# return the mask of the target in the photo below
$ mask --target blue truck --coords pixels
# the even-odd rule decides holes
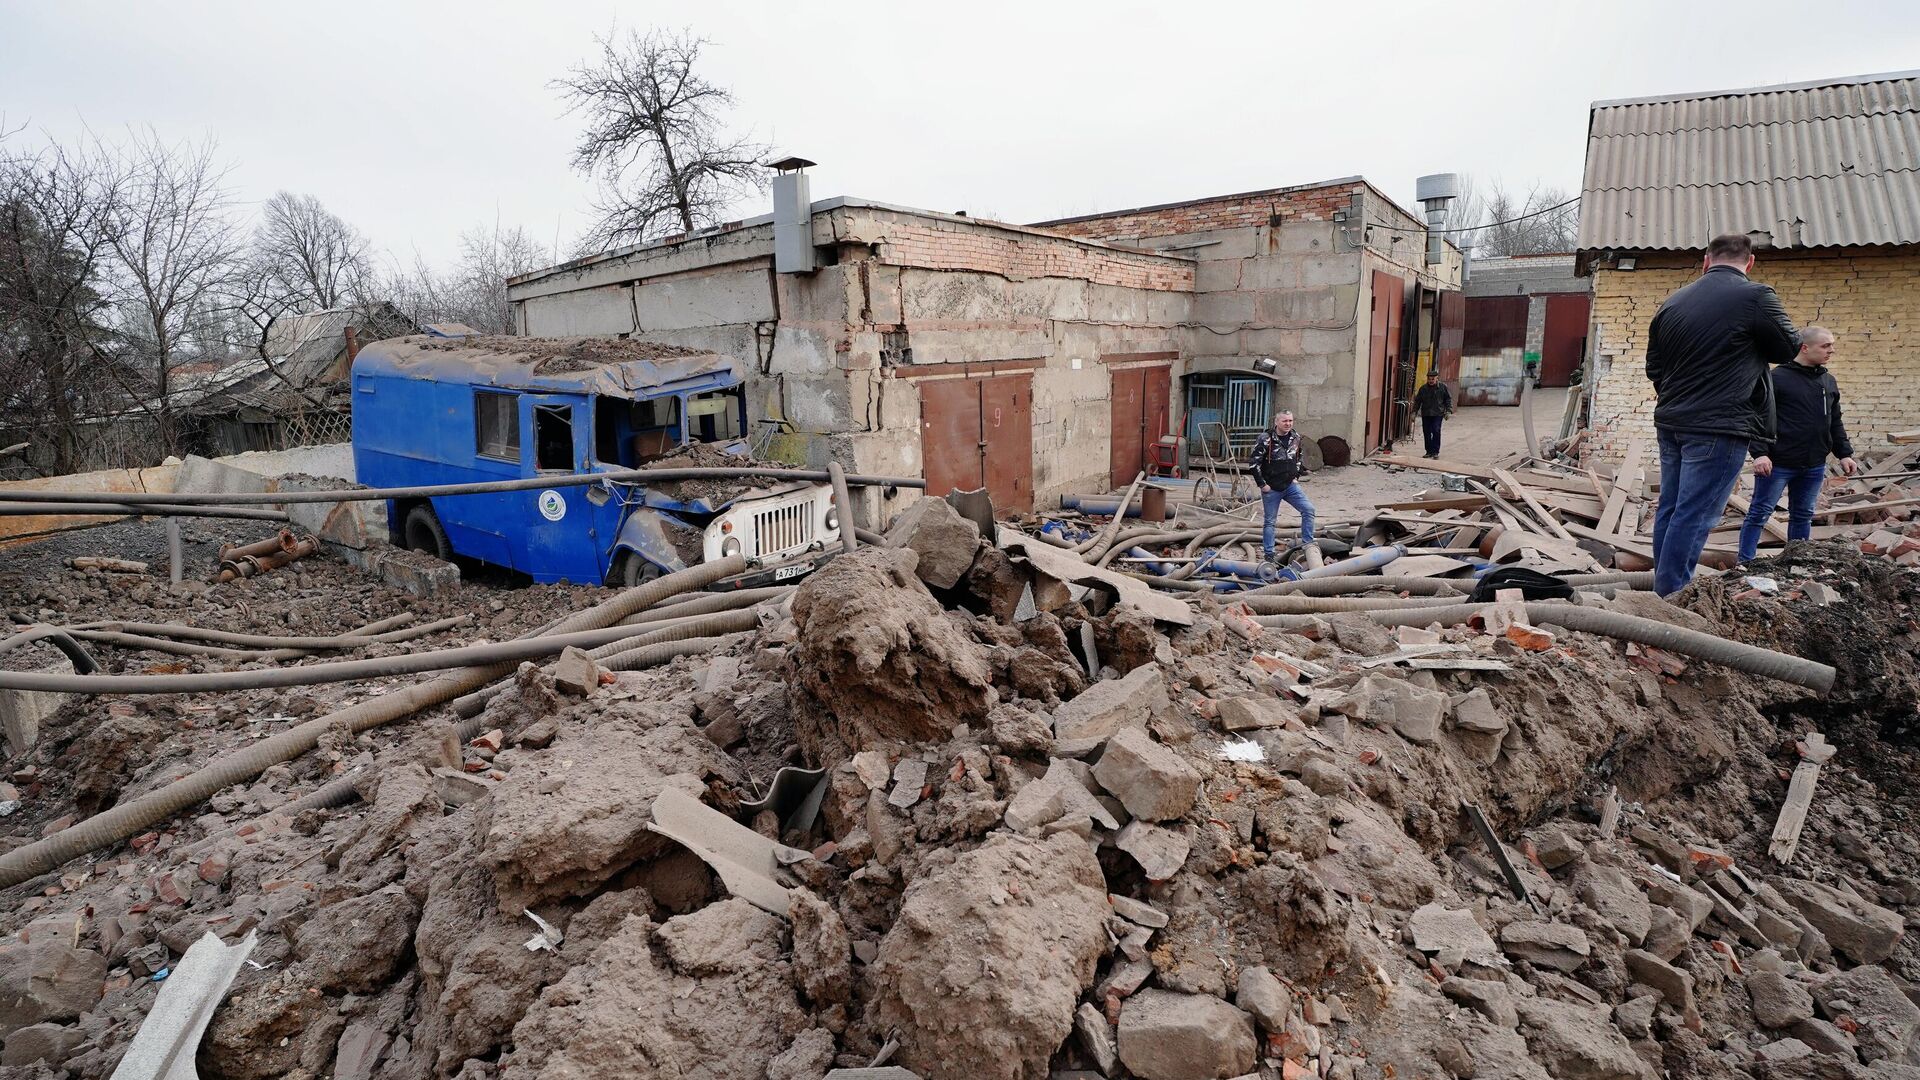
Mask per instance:
[[[411,487],[634,469],[702,443],[691,464],[713,464],[720,453],[745,454],[746,418],[740,365],[724,356],[641,342],[597,338],[445,337],[421,335],[379,341],[360,349],[351,366],[353,448],[357,482],[374,487]],[[388,502],[388,528],[395,543],[449,559],[458,556],[519,571],[538,581],[630,585],[710,559],[741,554],[753,569],[736,586],[799,577],[839,548],[839,520],[828,484],[793,483],[741,490],[708,483],[650,484],[605,480],[588,485]]]

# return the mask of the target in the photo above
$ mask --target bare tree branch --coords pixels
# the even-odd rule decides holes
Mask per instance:
[[[255,256],[261,268],[274,278],[273,291],[312,309],[326,310],[369,299],[367,289],[372,276],[368,242],[354,227],[325,208],[316,197],[280,191],[265,202],[254,239]]]
[[[686,32],[655,31],[597,38],[599,57],[576,66],[555,83],[572,111],[585,115],[586,127],[572,154],[575,169],[600,181],[594,207],[599,216],[582,245],[593,250],[699,229],[720,222],[735,196],[766,189],[766,145],[724,133],[724,118],[735,102],[730,91],[707,82],[695,71],[705,41]]]

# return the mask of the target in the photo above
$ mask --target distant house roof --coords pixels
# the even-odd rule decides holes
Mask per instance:
[[[346,392],[345,329],[352,326],[362,347],[375,341],[418,331],[414,324],[393,305],[384,301],[362,306],[317,311],[278,318],[268,328],[265,350],[272,363],[256,355],[205,374],[193,373],[185,380],[176,369],[175,384],[190,413],[219,414],[242,406],[273,413],[304,410]]]
[[[1748,233],[1764,246],[1782,249],[1920,243],[1920,70],[1736,90],[1596,102],[1592,104],[1577,246],[1583,256],[1602,250],[1698,250],[1719,233]]]

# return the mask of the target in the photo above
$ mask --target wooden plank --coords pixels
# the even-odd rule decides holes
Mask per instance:
[[[1450,461],[1405,458],[1392,455],[1384,455],[1366,460],[1378,463],[1413,469],[1459,475],[1482,480],[1493,480],[1493,473],[1485,467]]]
[[[1836,752],[1836,748],[1828,744],[1820,732],[1810,732],[1799,745],[1800,761],[1791,777],[1788,794],[1771,837],[1769,853],[1774,860],[1784,865],[1793,859],[1801,832],[1808,814],[1821,768]]]
[[[1463,494],[1420,500],[1375,503],[1377,508],[1393,510],[1475,510],[1483,508],[1487,505],[1486,497],[1475,494]]]
[[[1537,469],[1514,470],[1529,486],[1537,490],[1543,489],[1578,495],[1592,495],[1592,486],[1585,476],[1571,476],[1548,472]]]
[[[1887,437],[1890,442],[1897,444],[1911,444],[1920,443],[1920,428],[1887,433]]]
[[[1640,462],[1645,450],[1644,439],[1635,439],[1630,442],[1601,516],[1596,528],[1605,535],[1618,533],[1628,498],[1637,494],[1642,474]]]
[[[1604,501],[1595,498],[1565,493],[1534,491],[1535,498],[1549,509],[1584,517],[1596,522],[1604,511]]]
[[[1503,526],[1509,530],[1525,534],[1548,535],[1543,527],[1532,524],[1509,503],[1484,484],[1471,479],[1467,482],[1471,488],[1487,497],[1495,514],[1500,520]]]
[[[1395,576],[1434,577],[1456,572],[1467,568],[1472,564],[1440,554],[1403,556],[1391,563]]]
[[[1814,518],[1831,517],[1847,513],[1873,512],[1913,505],[1920,505],[1920,497],[1915,497],[1879,502],[1843,505],[1815,511]]]
[[[1555,517],[1536,499],[1531,491],[1512,473],[1503,469],[1495,469],[1497,480],[1509,487],[1542,522],[1551,533],[1563,539],[1572,540],[1573,538]]]

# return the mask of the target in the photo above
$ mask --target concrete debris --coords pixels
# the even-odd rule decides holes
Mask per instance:
[[[1166,927],[1170,919],[1165,913],[1144,902],[1116,894],[1109,894],[1109,901],[1118,915],[1140,926],[1157,929]]]
[[[1262,1030],[1276,1035],[1284,1031],[1292,1009],[1291,995],[1269,969],[1262,965],[1241,969],[1233,999],[1236,1006],[1253,1017]]]
[[[953,589],[973,565],[981,539],[979,527],[972,521],[962,516],[944,499],[922,497],[914,501],[894,520],[887,533],[889,545],[911,549],[918,554],[916,574],[931,587]]]
[[[1592,950],[1586,934],[1576,927],[1565,924],[1536,921],[1515,921],[1500,930],[1500,946],[1507,955],[1540,967],[1563,972],[1570,972],[1584,965]]]
[[[1097,747],[1124,728],[1145,726],[1150,717],[1165,713],[1171,706],[1164,677],[1156,665],[1145,665],[1120,678],[1095,682],[1076,697],[1056,708],[1051,716],[1057,754],[1080,756]]]
[[[1440,961],[1443,967],[1458,967],[1463,960],[1490,967],[1499,964],[1500,953],[1491,936],[1483,929],[1470,911],[1448,909],[1436,901],[1417,909],[1410,918],[1408,928],[1415,948],[1425,953],[1452,957],[1450,961]]]
[[[1394,731],[1411,743],[1435,743],[1448,705],[1446,694],[1414,685],[1411,681],[1376,673],[1363,678],[1349,692],[1324,705],[1323,710],[1339,713],[1361,722]]]
[[[1165,821],[1181,817],[1192,807],[1201,783],[1200,774],[1181,757],[1157,742],[1142,728],[1126,728],[1109,739],[1092,774],[1105,790],[1120,800],[1132,817],[1150,822]]]
[[[1132,857],[1150,881],[1162,881],[1172,878],[1186,862],[1192,847],[1191,834],[1184,829],[1171,829],[1136,819],[1121,829],[1114,842],[1115,846]]]
[[[586,652],[577,648],[570,647],[563,651],[554,666],[553,675],[554,684],[560,692],[580,697],[588,697],[598,692],[601,684],[601,670]]]
[[[1748,975],[1747,986],[1755,1019],[1766,1029],[1790,1029],[1814,1017],[1814,1000],[1812,994],[1804,987],[1780,972],[1758,971]]]
[[[1222,699],[1218,704],[1220,722],[1227,731],[1242,731],[1266,728],[1282,728],[1298,715],[1296,711],[1268,694],[1243,694]]]
[[[781,868],[783,847],[706,806],[678,787],[667,787],[651,801],[651,819],[644,828],[679,842],[711,866],[729,892],[772,914],[786,916],[793,898],[783,881],[790,879]]]
[[[74,948],[59,941],[52,939],[0,946],[0,1039],[4,1039],[17,1029],[49,1020],[71,1020],[92,1009],[101,997],[108,964],[104,956],[92,950]]]
[[[1248,1014],[1212,996],[1147,989],[1128,999],[1119,1013],[1119,1056],[1122,1063],[1142,1080],[1208,1080],[1240,1076],[1254,1069],[1258,1049],[1253,1024]]]
[[[1845,1020],[1858,1042],[1860,1059],[1870,1065],[1882,1060],[1894,1063],[1910,1062],[1909,1052],[1920,1045],[1920,1008],[1886,968],[1873,964],[1865,964],[1813,984],[1812,993],[1821,1010],[1838,1024]]]
[[[1801,879],[1773,879],[1772,884],[1828,942],[1838,952],[1859,964],[1875,964],[1889,958],[1904,932],[1904,919],[1898,913],[1826,885]]]
[[[149,1013],[112,1075],[112,1080],[191,1080],[195,1075],[195,1051],[204,1031],[242,966],[259,942],[256,935],[250,931],[240,943],[229,947],[209,932],[191,946],[161,988]]]

